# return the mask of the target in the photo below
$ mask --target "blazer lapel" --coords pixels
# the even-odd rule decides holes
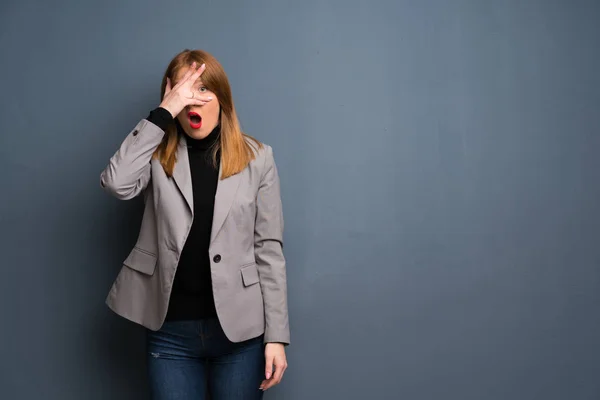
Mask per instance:
[[[174,167],[173,177],[177,185],[188,205],[193,216],[193,194],[189,161],[186,142],[183,136],[179,140],[177,152],[177,160]]]
[[[240,182],[241,173],[236,174],[223,180],[220,179],[222,172],[222,167],[220,163],[219,170],[219,175],[216,194],[215,197],[215,201],[210,243],[212,243],[222,227],[232,205]]]

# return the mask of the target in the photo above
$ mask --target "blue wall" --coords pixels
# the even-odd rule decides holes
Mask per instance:
[[[136,236],[141,214],[138,202],[118,202],[99,188],[99,174],[128,131],[159,102],[159,83],[169,59],[183,48],[204,48],[217,56],[228,72],[244,130],[273,146],[281,175],[285,216],[292,342],[288,354],[290,366],[283,383],[269,392],[266,399],[578,400],[599,398],[600,274],[600,5],[597,1],[437,0],[405,1],[308,0],[289,3],[275,1],[63,1],[20,0],[0,5],[2,95],[0,99],[0,205],[2,272],[0,283],[0,397],[4,399],[146,399],[143,330],[111,313],[103,304],[106,294]]]

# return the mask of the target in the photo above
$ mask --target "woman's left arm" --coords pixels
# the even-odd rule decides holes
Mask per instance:
[[[266,344],[265,351],[266,364],[265,369],[265,378],[260,387],[265,390],[279,383],[287,366],[284,346],[290,344],[290,337],[287,300],[286,262],[283,253],[283,234],[284,224],[278,171],[274,159],[272,148],[265,145],[265,162],[263,176],[257,193],[254,247],[255,255],[265,307],[265,333],[264,340]]]
[[[272,147],[265,145],[265,163],[263,175],[258,191],[256,201],[256,212],[254,246],[254,252],[260,279],[260,283],[264,301],[265,313],[265,343],[276,342],[288,345],[290,341],[287,300],[286,262],[283,252],[283,237],[284,223],[278,171],[274,160]]]

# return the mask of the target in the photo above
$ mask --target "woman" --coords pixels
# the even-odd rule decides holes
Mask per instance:
[[[129,133],[101,175],[101,186],[117,198],[125,200],[141,195],[144,200],[144,213],[137,242],[125,260],[107,298],[107,305],[118,314],[147,328],[148,366],[151,392],[154,399],[204,399],[207,391],[214,400],[261,399],[264,391],[280,382],[287,365],[284,347],[289,344],[285,258],[282,252],[283,220],[278,173],[271,148],[242,132],[235,111],[228,79],[220,63],[207,52],[184,50],[171,61],[163,78],[161,90],[162,102]]]

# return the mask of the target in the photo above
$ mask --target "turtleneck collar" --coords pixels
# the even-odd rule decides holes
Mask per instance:
[[[185,139],[189,150],[206,150],[212,147],[215,142],[219,139],[220,135],[220,124],[215,127],[208,136],[202,139],[196,139],[189,136],[185,132],[179,123],[177,123],[177,128],[179,132]]]

